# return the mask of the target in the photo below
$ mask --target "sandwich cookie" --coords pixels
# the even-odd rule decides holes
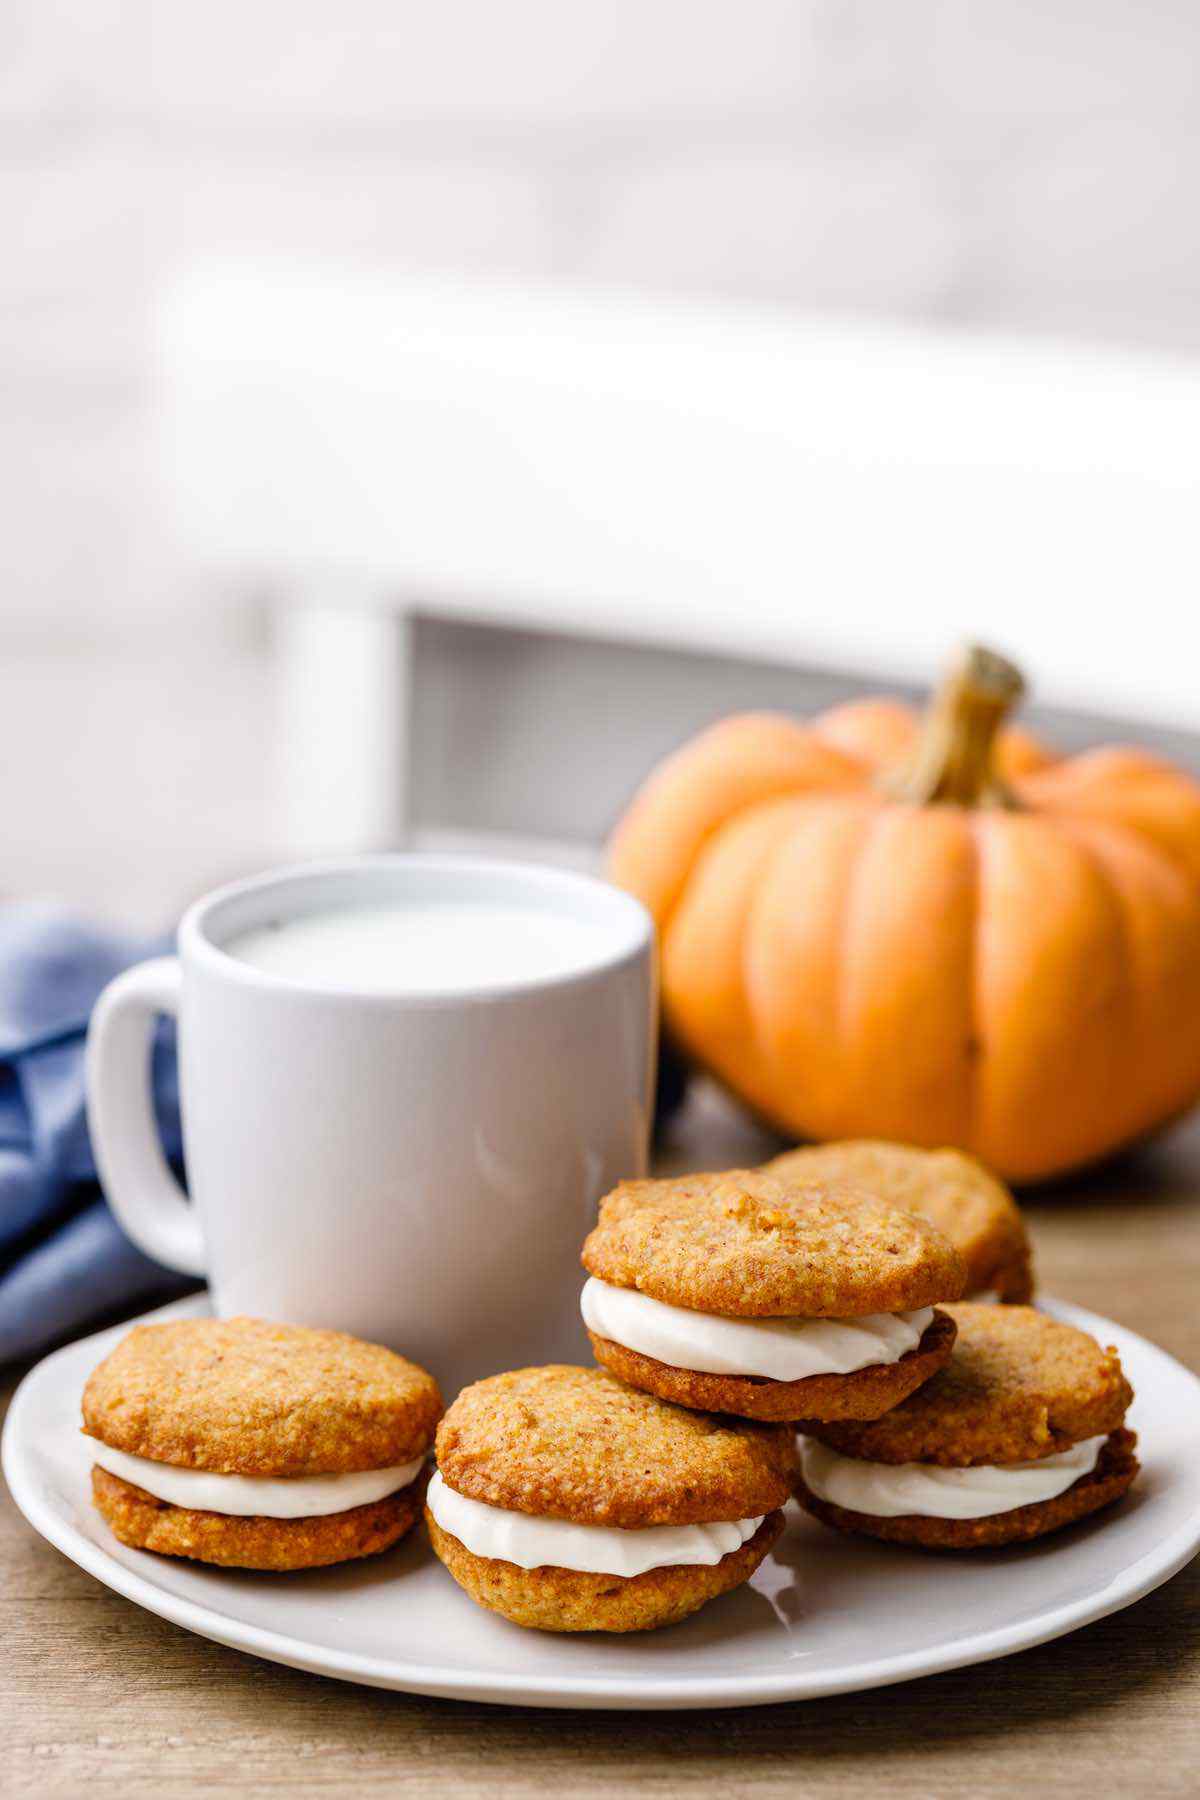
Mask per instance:
[[[636,1631],[672,1624],[750,1578],[778,1538],[796,1467],[792,1431],[688,1412],[631,1389],[603,1370],[552,1365],[493,1376],[463,1390],[449,1410],[437,1433],[437,1467],[426,1496],[426,1519],[434,1550],[453,1577],[476,1602],[522,1626],[551,1631]]]
[[[952,1149],[925,1150],[876,1140],[853,1140],[810,1146],[787,1152],[765,1165],[767,1170],[790,1179],[844,1182],[861,1187],[891,1205],[926,1216],[956,1246],[967,1267],[967,1298],[1019,1303],[1030,1301],[1033,1291],[1031,1249],[1023,1217],[1009,1190],[976,1159]]]
[[[902,1400],[944,1364],[953,1348],[954,1324],[936,1303],[959,1298],[965,1282],[965,1267],[951,1243],[929,1221],[844,1184],[789,1180],[764,1170],[736,1170],[663,1180],[624,1182],[601,1202],[599,1222],[585,1241],[581,1259],[590,1276],[580,1301],[596,1360],[632,1385],[682,1405],[769,1421],[874,1418]]]
[[[1078,1520],[1124,1495],[1138,1471],[1136,1436],[1122,1425],[1132,1394],[1117,1355],[1083,1332],[1026,1307],[965,1304],[951,1308],[959,1329],[954,1354],[945,1369],[895,1410],[872,1423],[804,1423],[798,1498],[813,1516],[841,1530],[933,1549],[970,1549],[1030,1540]]]
[[[340,1333],[236,1318],[174,1321],[135,1327],[92,1374],[83,1392],[83,1431],[92,1441],[94,1502],[120,1542],[133,1547],[222,1565],[280,1571],[320,1566],[382,1552],[406,1533],[419,1515],[426,1458],[442,1408],[438,1385],[426,1371],[391,1351]]]

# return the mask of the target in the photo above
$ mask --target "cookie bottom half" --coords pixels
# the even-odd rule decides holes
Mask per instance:
[[[630,1578],[547,1567],[526,1570],[506,1561],[481,1557],[468,1550],[457,1538],[442,1530],[426,1508],[425,1518],[435,1553],[453,1577],[475,1602],[527,1628],[557,1632],[602,1631],[615,1633],[648,1630],[676,1623],[718,1596],[747,1582],[767,1555],[783,1530],[784,1514],[780,1509],[766,1516],[753,1537],[712,1566],[668,1566]]]
[[[409,1531],[419,1515],[427,1482],[424,1476],[392,1496],[327,1516],[283,1520],[259,1516],[243,1517],[177,1507],[97,1466],[92,1467],[93,1503],[121,1543],[134,1548],[231,1567],[283,1572],[319,1567],[376,1554],[392,1546]]]
[[[1123,1428],[1110,1433],[1094,1468],[1055,1498],[976,1519],[940,1519],[918,1514],[886,1518],[856,1512],[815,1497],[798,1477],[796,1493],[801,1505],[818,1520],[840,1531],[933,1550],[989,1548],[1028,1541],[1064,1527],[1116,1501],[1128,1490],[1141,1467],[1135,1454],[1136,1434]]]
[[[694,1410],[730,1413],[764,1422],[872,1420],[893,1409],[949,1361],[958,1328],[946,1313],[936,1310],[918,1345],[891,1364],[876,1364],[848,1374],[815,1375],[789,1382],[753,1377],[714,1374],[677,1368],[588,1332],[597,1361],[630,1385]]]

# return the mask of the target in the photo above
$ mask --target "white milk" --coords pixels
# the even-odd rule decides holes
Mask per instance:
[[[449,902],[360,906],[317,912],[248,931],[225,944],[226,952],[264,972],[322,989],[422,994],[504,987],[577,973],[606,959],[617,946],[612,927],[554,912],[524,908]]]

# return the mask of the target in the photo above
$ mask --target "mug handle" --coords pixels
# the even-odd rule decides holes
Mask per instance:
[[[85,1067],[88,1125],[94,1157],[105,1194],[119,1223],[133,1242],[158,1262],[187,1275],[204,1276],[206,1260],[199,1219],[168,1164],[160,1142],[151,1094],[150,1063],[153,1030],[159,1014],[178,1015],[182,973],[176,956],[143,962],[120,975],[105,988],[92,1011],[87,1040]]]

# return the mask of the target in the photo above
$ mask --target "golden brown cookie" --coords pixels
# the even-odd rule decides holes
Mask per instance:
[[[1002,1545],[1043,1535],[1107,1505],[1126,1491],[1138,1472],[1134,1435],[1122,1426],[1132,1393],[1114,1350],[1105,1350],[1087,1334],[1025,1307],[961,1305],[951,1309],[960,1330],[954,1353],[944,1370],[889,1414],[869,1423],[806,1423],[797,1496],[806,1509],[834,1528],[918,1546],[951,1549]]]
[[[896,1408],[871,1422],[804,1422],[800,1428],[842,1453],[880,1463],[926,1462],[951,1467],[1019,1462],[1052,1455],[1081,1440],[1119,1428],[1133,1395],[1115,1350],[1103,1348],[1087,1334],[1028,1307],[999,1307],[964,1303],[947,1308],[959,1327],[954,1352],[945,1369]]]
[[[92,1467],[93,1501],[119,1541],[131,1547],[226,1566],[281,1572],[318,1567],[377,1554],[391,1547],[412,1527],[419,1513],[426,1483],[423,1478],[385,1499],[327,1516],[284,1520],[258,1516],[238,1517],[171,1505],[99,1467]]]
[[[804,1147],[780,1155],[764,1166],[767,1171],[785,1178],[845,1183],[861,1188],[889,1204],[926,1217],[956,1246],[967,1267],[967,1297],[988,1292],[1009,1303],[1027,1303],[1033,1292],[1031,1249],[1023,1217],[1009,1190],[976,1159],[954,1149],[925,1150],[876,1140],[851,1140]]]
[[[750,1577],[777,1538],[796,1469],[791,1430],[681,1410],[626,1386],[603,1370],[554,1365],[492,1377],[465,1389],[449,1410],[437,1435],[439,1473],[431,1485],[426,1512],[433,1548],[452,1575],[474,1600],[519,1624],[545,1630],[640,1631],[673,1622]],[[705,1539],[705,1557],[693,1560],[698,1539]],[[570,1567],[552,1561],[555,1547]]]
[[[443,1407],[436,1382],[424,1369],[389,1350],[340,1333],[241,1317],[224,1320],[194,1319],[135,1326],[90,1377],[83,1395],[84,1431],[116,1449],[177,1466],[226,1473],[291,1477],[358,1471],[407,1462],[427,1448]]]
[[[598,1369],[553,1364],[496,1375],[463,1389],[436,1431],[437,1464],[447,1485],[470,1498],[501,1509],[627,1529],[737,1519],[769,1512],[786,1501],[796,1458],[792,1434],[783,1428],[709,1416],[665,1404]]]
[[[120,1540],[136,1547],[233,1566],[280,1570],[312,1567],[378,1552],[405,1533],[419,1514],[424,1484],[420,1470],[442,1408],[436,1383],[423,1369],[388,1350],[335,1332],[236,1318],[173,1321],[134,1327],[90,1377],[83,1395],[84,1432],[96,1442],[93,1499]]]
[[[832,1182],[800,1182],[753,1168],[621,1184],[601,1202],[599,1222],[585,1241],[581,1260],[589,1273],[614,1286],[632,1288],[668,1304],[726,1317],[847,1317],[914,1310],[962,1296],[967,1269],[951,1243],[928,1220],[850,1187]]]
[[[817,1498],[807,1490],[801,1477],[797,1483],[797,1496],[808,1512],[824,1523],[843,1532],[934,1550],[989,1548],[1028,1541],[1068,1525],[1116,1501],[1129,1489],[1139,1470],[1135,1434],[1123,1428],[1109,1435],[1094,1468],[1055,1498],[977,1519],[946,1519],[909,1515],[885,1518],[856,1512]]]
[[[783,1511],[775,1511],[765,1518],[752,1539],[711,1566],[679,1566],[660,1568],[629,1578],[548,1567],[528,1571],[506,1561],[476,1556],[440,1527],[426,1508],[426,1522],[435,1552],[459,1585],[479,1604],[526,1628],[567,1632],[595,1630],[615,1633],[648,1630],[679,1622],[712,1599],[745,1583],[765,1558],[783,1530]]]
[[[713,1374],[676,1368],[590,1332],[589,1337],[598,1362],[625,1381],[649,1393],[683,1406],[771,1422],[793,1421],[815,1415],[825,1420],[872,1419],[905,1399],[949,1360],[957,1331],[948,1313],[936,1310],[916,1349],[905,1353],[896,1363],[872,1365],[848,1374],[816,1375],[792,1381]]]

